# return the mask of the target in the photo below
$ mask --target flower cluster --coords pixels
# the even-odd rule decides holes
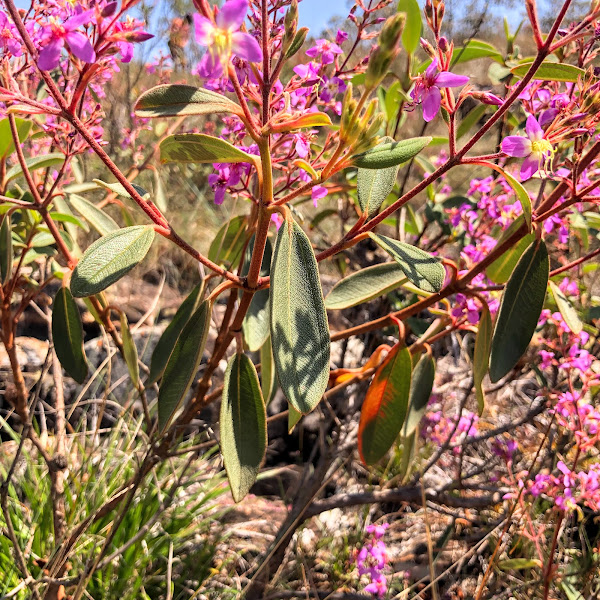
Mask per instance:
[[[384,523],[382,524],[374,524],[366,526],[366,532],[368,536],[362,548],[356,554],[355,561],[358,568],[359,576],[368,578],[369,582],[363,590],[378,597],[383,597],[387,591],[387,581],[384,572],[388,559],[385,542],[382,539],[389,524]]]

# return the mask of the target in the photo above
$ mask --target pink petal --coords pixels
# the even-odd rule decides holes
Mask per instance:
[[[542,139],[543,135],[543,131],[535,117],[533,115],[529,115],[526,122],[526,131],[529,138],[533,141]]]
[[[217,26],[221,29],[228,29],[232,31],[237,31],[241,26],[245,18],[248,11],[248,4],[247,0],[228,0],[222,7],[216,17]]]
[[[423,117],[426,122],[433,120],[439,111],[441,103],[441,94],[440,89],[434,86],[429,89],[428,91],[423,94],[423,100],[422,104],[423,110]]]
[[[508,136],[502,140],[501,147],[502,151],[506,154],[513,157],[525,157],[530,155],[532,151],[532,145],[530,139],[520,136]]]
[[[438,66],[438,59],[434,58],[431,63],[427,68],[425,72],[425,75],[426,79],[430,79],[433,80],[436,74]]]
[[[521,167],[520,175],[523,181],[530,178],[538,171],[539,167],[539,160],[533,153],[530,156],[526,158]]]
[[[216,56],[214,56],[211,52],[207,51],[199,62],[197,71],[200,76],[204,78],[220,78],[223,72],[221,63]]]
[[[74,31],[82,25],[90,23],[94,18],[94,10],[88,10],[75,15],[65,21],[64,26],[67,31]]]
[[[444,71],[439,73],[435,78],[435,82],[436,86],[447,88],[450,87],[457,87],[462,86],[468,83],[470,77],[466,76],[457,75],[448,71]]]
[[[66,41],[73,55],[87,63],[93,63],[96,58],[94,50],[90,42],[86,36],[78,32],[69,32],[66,36]]]
[[[232,53],[250,62],[258,62],[262,60],[262,51],[256,39],[248,33],[237,32],[232,35]]]
[[[64,43],[62,39],[56,38],[47,43],[41,51],[38,60],[38,65],[41,70],[50,71],[57,67],[59,62],[61,50]]]
[[[211,46],[214,40],[215,25],[209,20],[196,13],[194,15],[194,24],[196,41],[201,45],[206,46]]]

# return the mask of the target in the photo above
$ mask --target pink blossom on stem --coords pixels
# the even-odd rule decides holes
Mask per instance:
[[[337,44],[324,39],[320,39],[315,42],[315,46],[311,47],[306,51],[306,55],[312,58],[320,57],[322,65],[333,64],[336,55],[342,54],[342,49]]]
[[[0,11],[0,47],[10,52],[13,56],[17,57],[22,54],[22,49],[18,32],[16,28],[9,20],[7,16],[4,12]]]

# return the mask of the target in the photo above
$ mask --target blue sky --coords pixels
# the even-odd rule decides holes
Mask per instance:
[[[347,16],[348,10],[347,0],[303,0],[299,6],[299,22],[300,26],[306,26],[316,33],[325,28],[331,17],[336,16]]]

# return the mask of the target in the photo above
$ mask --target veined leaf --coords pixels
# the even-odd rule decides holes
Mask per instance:
[[[439,292],[443,285],[445,277],[445,270],[439,259],[424,251],[414,246],[381,235],[370,233],[369,236],[399,264],[407,278],[416,286],[428,292]]]
[[[223,394],[220,413],[220,446],[234,502],[240,502],[246,495],[255,481],[265,454],[267,439],[265,407],[256,370],[251,360],[244,354],[236,354],[229,362],[224,378]]]
[[[281,389],[290,403],[301,413],[311,412],[319,402],[328,384],[330,353],[330,336],[317,265],[311,244],[305,232],[291,219],[282,224],[278,233],[271,268],[270,309],[271,317],[271,338],[275,365]]]
[[[499,63],[503,64],[504,59],[501,53],[491,44],[482,40],[472,39],[463,47],[458,47],[453,50],[452,60],[453,64],[458,64],[481,58],[490,58]]]
[[[96,205],[84,198],[72,193],[69,197],[69,202],[73,208],[87,220],[90,224],[100,235],[104,236],[119,230],[119,225],[107,214],[103,210],[99,209]]]
[[[246,239],[246,235],[247,217],[241,215],[234,217],[220,228],[210,246],[208,253],[208,258],[216,263],[223,263],[231,266],[234,263],[240,258]]]
[[[84,382],[88,372],[88,368],[83,345],[83,329],[80,314],[76,304],[68,288],[61,287],[55,296],[52,314],[52,334],[55,352],[62,366],[70,377],[80,384]]]
[[[478,327],[475,343],[473,361],[473,374],[475,391],[478,405],[479,416],[481,416],[485,408],[485,396],[482,383],[488,368],[492,337],[492,324],[490,312],[487,303],[482,303],[482,312]]]
[[[3,218],[0,227],[0,284],[6,284],[10,278],[12,273],[13,257],[12,230],[10,214],[6,214]]]
[[[386,454],[400,433],[407,413],[411,383],[411,373],[412,367],[410,351],[402,344],[398,343],[392,349],[388,355],[376,371],[363,403],[359,425],[358,438],[358,446],[361,459],[367,465],[375,464]]]
[[[161,376],[165,368],[177,341],[183,329],[197,308],[202,299],[204,283],[200,283],[189,294],[179,307],[170,323],[163,332],[154,349],[151,359],[150,370],[146,386],[150,385],[157,381]]]
[[[208,163],[222,162],[229,163],[247,163],[254,164],[256,157],[248,154],[222,139],[203,134],[189,133],[172,135],[163,140],[160,145],[160,152],[161,162]]]
[[[577,82],[579,78],[585,75],[585,70],[569,64],[544,61],[538,68],[535,73],[535,79],[547,81]],[[521,79],[529,70],[534,62],[533,61],[523,63],[515,67],[511,68],[511,73]]]
[[[353,156],[353,164],[360,168],[371,169],[383,169],[399,165],[411,159],[425,148],[431,141],[432,137],[418,137],[405,140],[390,142],[379,145],[363,153]]]
[[[535,234],[531,233],[520,239],[515,245],[510,248],[491,264],[486,268],[486,275],[495,283],[499,284],[504,283],[508,280],[516,265],[522,255],[535,239]]]
[[[401,266],[394,262],[368,267],[352,274],[337,283],[325,298],[325,307],[330,310],[344,309],[384,295],[402,285],[407,279]]]
[[[300,50],[308,34],[309,28],[303,27],[297,31],[291,44],[285,55],[286,60],[290,58]]]
[[[186,394],[193,382],[201,361],[210,325],[211,306],[208,301],[203,301],[190,318],[179,336],[167,363],[159,390],[158,401],[158,416],[159,430],[164,431],[183,401]]]
[[[203,88],[197,88],[193,86],[176,84],[172,85],[167,84],[154,87],[143,93],[136,102],[134,109],[137,116],[145,118],[198,115],[207,115],[221,113],[231,113],[239,115],[243,114],[242,108],[230,99],[216,92]]]
[[[254,352],[259,350],[270,335],[269,312],[269,288],[255,292],[243,321],[242,326],[245,341],[250,351]],[[267,239],[260,272],[260,276],[268,276],[270,272],[270,267],[272,259],[272,249],[270,241]],[[254,239],[253,237],[248,246],[245,263],[242,270],[243,277],[247,275],[254,246]]]
[[[583,329],[583,324],[579,318],[577,312],[571,303],[559,287],[554,282],[550,281],[549,284],[553,296],[559,310],[565,322],[574,334],[579,334]]]
[[[404,29],[401,36],[402,44],[408,54],[414,54],[418,48],[422,30],[421,10],[417,0],[400,0],[397,8],[397,12],[404,12],[406,15],[406,21]]]
[[[408,408],[407,414],[402,429],[402,437],[407,438],[413,434],[420,422],[426,411],[433,387],[435,375],[435,363],[433,359],[429,354],[425,353],[416,365],[413,371],[410,389]]]
[[[84,253],[73,273],[71,280],[71,290],[74,296],[80,297],[93,295],[105,289],[122,277],[142,261],[151,246],[155,233],[152,226],[134,226],[121,229],[104,236],[92,244]]]
[[[303,414],[295,409],[293,405],[288,404],[288,433],[291,433],[297,424],[300,420],[302,418]]]
[[[261,372],[261,388],[265,404],[268,405],[272,398],[276,383],[275,369],[270,337],[269,336],[260,350]]]
[[[62,165],[65,159],[64,155],[59,153],[53,153],[43,156],[35,156],[27,158],[24,160],[29,171],[32,171],[49,167],[54,166]],[[20,164],[16,164],[8,170],[5,177],[5,181],[8,182],[23,175]]]
[[[377,213],[387,197],[392,191],[396,181],[399,165],[380,169],[369,169],[359,168],[357,178],[357,188],[359,205],[363,213],[370,217]]]
[[[507,374],[516,364],[527,348],[537,325],[545,299],[549,273],[549,259],[545,243],[541,239],[534,241],[521,257],[506,285],[501,302],[492,337],[490,359],[490,379],[494,384]]]

